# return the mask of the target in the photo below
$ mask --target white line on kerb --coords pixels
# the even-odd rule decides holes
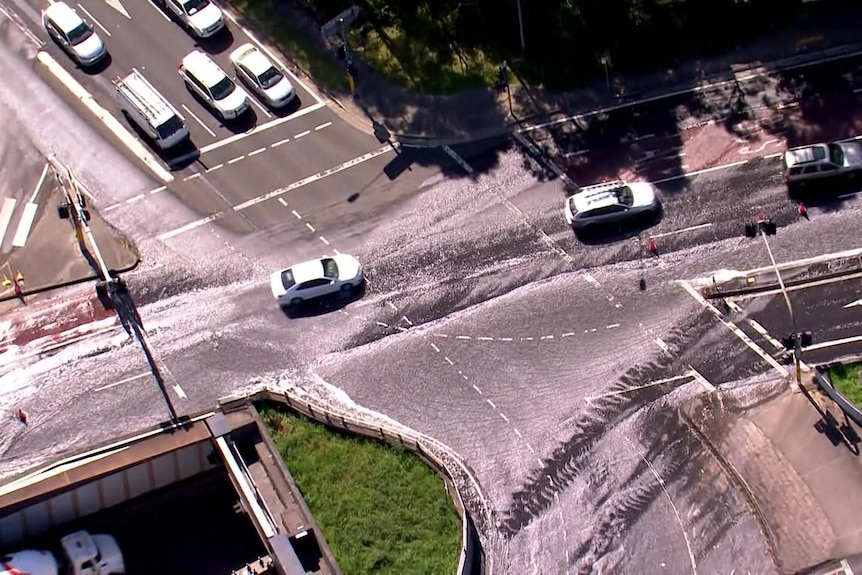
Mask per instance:
[[[285,187],[274,190],[236,205],[229,209],[218,212],[207,217],[192,222],[158,236],[158,240],[166,240],[180,235],[207,224],[214,222],[229,213],[242,211],[266,201],[280,197],[292,191],[343,171],[387,153],[393,152],[399,147],[398,143],[391,145],[387,144],[379,149],[348,161],[340,165],[318,173],[293,183]]]
[[[175,178],[160,163],[152,153],[115,118],[109,112],[99,105],[90,93],[46,51],[39,51],[36,57],[42,65],[72,92],[74,96],[86,106],[116,137],[164,183],[171,183]]]

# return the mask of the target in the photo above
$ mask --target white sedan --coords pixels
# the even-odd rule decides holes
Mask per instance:
[[[261,98],[271,107],[278,108],[285,106],[295,98],[295,89],[285,75],[256,47],[250,43],[246,43],[230,53],[230,59],[239,77]]]
[[[299,305],[308,300],[336,293],[351,294],[362,285],[364,278],[362,267],[355,257],[345,254],[338,254],[297,264],[289,268],[272,273],[270,282],[272,294],[280,305]]]

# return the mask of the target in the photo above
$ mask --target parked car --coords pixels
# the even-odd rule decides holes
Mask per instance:
[[[262,51],[250,43],[246,43],[230,53],[230,59],[236,71],[238,77],[250,87],[265,103],[274,108],[280,108],[290,103],[296,97],[295,89],[284,73],[273,64]]]
[[[42,12],[42,24],[48,35],[71,57],[82,66],[90,66],[97,63],[107,56],[107,49],[102,39],[94,30],[91,24],[85,20],[72,8],[64,2],[58,1],[52,4]]]
[[[835,178],[841,176],[852,176],[862,170],[862,146],[856,142],[833,142],[829,143],[820,143],[788,149],[783,156],[783,164],[785,181],[789,188],[795,188],[802,187],[811,182]]]
[[[271,292],[280,305],[300,305],[305,301],[328,295],[340,293],[347,295],[352,293],[364,283],[364,275],[361,264],[355,257],[345,254],[339,254],[304,262],[273,273],[270,279]]]
[[[224,17],[220,8],[208,0],[157,0],[161,5],[166,7],[176,18],[198,38],[205,39],[211,37],[226,27]]]
[[[566,199],[564,210],[566,220],[576,232],[586,232],[605,225],[624,225],[637,219],[660,214],[662,209],[656,190],[653,185],[645,182],[627,183],[620,181],[583,187],[578,192]]]
[[[245,91],[236,85],[234,81],[214,62],[205,54],[197,49],[184,56],[180,64],[179,73],[188,87],[202,99],[223,119],[236,119],[246,111],[249,106],[248,97]]]

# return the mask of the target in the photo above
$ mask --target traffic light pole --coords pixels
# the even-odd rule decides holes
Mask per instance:
[[[778,280],[779,285],[787,306],[792,325],[794,345],[794,356],[796,383],[800,388],[802,387],[801,372],[801,346],[800,333],[798,329],[795,316],[791,302],[780,272],[768,241],[764,228],[760,224],[760,234],[762,237]]]
[[[86,238],[88,247],[93,250],[93,254],[99,266],[101,275],[105,281],[111,281],[112,275],[100,251],[88,222],[89,218],[85,212],[85,208],[83,204],[83,196],[79,189],[76,181],[70,169],[67,166],[66,173],[70,189],[63,185],[66,197],[72,211],[75,226],[81,230]]]

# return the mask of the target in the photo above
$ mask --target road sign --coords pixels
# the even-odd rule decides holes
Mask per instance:
[[[347,9],[321,27],[321,34],[325,37],[329,37],[334,36],[340,33],[343,27],[346,27],[353,23],[357,18],[359,14],[359,8],[356,4]]]

